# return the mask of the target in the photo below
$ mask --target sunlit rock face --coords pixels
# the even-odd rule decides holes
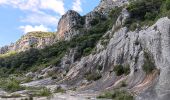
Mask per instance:
[[[9,46],[5,46],[0,48],[0,54],[3,54],[13,52],[19,52],[29,50],[30,48],[34,48],[41,49],[48,45],[51,45],[53,42],[54,44],[55,34],[51,32],[45,32],[37,31],[35,32],[30,32],[23,36],[16,42],[15,43],[11,43]]]
[[[128,4],[128,0],[101,0],[100,4],[94,9],[94,11],[107,15],[110,10],[116,7],[123,6],[121,5]]]
[[[72,37],[76,35],[77,34],[79,34],[79,28],[82,28],[83,26],[83,19],[80,15],[80,14],[75,11],[71,10],[70,10],[64,15],[63,15],[59,22],[58,26],[57,30],[58,29],[57,35],[57,39],[60,40],[70,40],[71,38]]]

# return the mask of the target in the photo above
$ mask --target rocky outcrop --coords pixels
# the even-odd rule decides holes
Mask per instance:
[[[105,15],[108,15],[108,12],[114,8],[117,7],[123,6],[124,4],[128,4],[128,0],[101,0],[100,4],[93,10],[100,13],[101,13]]]
[[[57,30],[58,30],[56,34],[57,34],[56,39],[59,40],[69,40],[74,36],[79,34],[83,34],[84,32],[84,30],[88,30],[89,29],[93,26],[99,23],[99,21],[104,20],[105,20],[108,14],[113,8],[122,6],[128,3],[128,0],[115,0],[117,1],[111,0],[101,0],[100,4],[92,11],[84,16],[82,16],[75,11],[71,10],[70,10],[65,14],[63,15],[58,24],[58,26]]]
[[[63,84],[67,84],[69,86],[75,86],[80,88],[80,90],[90,90],[97,91],[109,88],[114,88],[123,81],[126,81],[128,85],[128,89],[133,92],[137,95],[136,100],[167,100],[170,94],[169,89],[170,89],[169,84],[170,84],[169,75],[169,66],[170,60],[169,62],[170,49],[169,44],[170,20],[167,17],[159,19],[153,26],[146,28],[141,29],[143,30],[137,31],[130,31],[125,27],[122,28],[115,32],[106,48],[102,50],[96,50],[101,52],[95,53],[83,58],[79,61],[74,63],[72,67],[68,73],[67,76],[63,82]],[[98,70],[97,66],[103,66],[101,73],[103,74],[101,79],[86,86],[82,88],[84,78],[84,74],[90,71],[94,72]],[[150,56],[152,56],[153,60],[155,63],[156,69],[151,73],[149,75],[144,72],[142,67],[144,63],[144,52],[148,52]],[[118,65],[121,64],[125,65],[129,63],[131,71],[129,75],[125,76],[117,77],[114,72],[112,72],[114,65]],[[113,31],[109,31],[108,33],[112,34]],[[97,48],[100,49],[102,48]]]
[[[19,52],[27,50],[33,47],[33,48],[37,48],[39,49],[43,48],[47,45],[52,45],[50,44],[54,43],[54,39],[55,37],[54,33],[48,32],[30,32],[25,35],[20,38],[22,39],[19,39],[16,43],[12,43],[8,46],[3,46],[5,47],[0,48],[0,54],[3,54],[13,52]]]
[[[93,26],[99,23],[99,21],[106,19],[106,15],[105,17],[104,15],[94,11],[93,11],[89,13],[84,16],[85,20],[85,23],[84,28],[89,29]]]
[[[80,30],[79,29],[83,27],[84,23],[84,21],[82,17],[75,11],[71,10],[70,10],[64,15],[63,15],[58,24],[57,40],[70,40],[71,38],[72,37],[78,34],[80,34]]]

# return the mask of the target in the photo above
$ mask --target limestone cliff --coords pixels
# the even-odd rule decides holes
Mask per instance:
[[[48,45],[50,45],[54,42],[55,34],[51,32],[42,32],[39,31],[35,32],[30,32],[20,38],[16,43],[12,43],[8,46],[3,46],[5,47],[0,48],[0,54],[2,54],[9,53],[15,51],[13,52],[18,52],[28,50],[33,47],[34,48],[38,48],[40,49]]]
[[[93,10],[95,11],[106,15],[110,12],[109,11],[116,7],[118,7],[122,6],[126,4],[128,4],[128,0],[101,0],[100,4]]]
[[[57,30],[58,28],[57,36],[57,40],[64,40],[62,39],[66,40],[70,40],[71,37],[76,36],[74,35],[81,33],[79,32],[81,31],[77,30],[83,26],[83,18],[76,12],[72,10],[68,11],[65,15],[63,15],[59,22],[58,26]]]

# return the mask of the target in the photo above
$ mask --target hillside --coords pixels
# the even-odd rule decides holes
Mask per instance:
[[[43,48],[47,45],[49,45],[53,43],[54,43],[55,39],[55,34],[52,32],[42,32],[38,31],[40,32],[36,31],[38,32],[30,32],[23,36],[17,41],[15,42],[17,43],[12,43],[8,46],[1,47],[0,50],[0,56],[8,55],[12,54],[10,53],[13,52],[17,53],[23,51],[29,50],[31,48]]]
[[[6,54],[1,48],[0,65],[0,88],[2,89],[0,92],[0,97],[3,98],[27,99],[42,100],[95,100],[111,99],[116,100],[169,100],[170,94],[169,90],[170,88],[169,67],[170,59],[170,14],[170,0],[164,0],[101,0],[100,4],[94,10],[83,16],[72,10],[66,12],[59,21],[56,33],[44,32],[32,32],[25,35],[15,43],[21,45],[22,48],[15,50],[10,49]],[[27,49],[23,49],[28,45],[22,45],[20,44],[29,38],[34,38],[38,41],[35,46],[33,42]],[[45,43],[42,43],[41,39],[45,39]]]

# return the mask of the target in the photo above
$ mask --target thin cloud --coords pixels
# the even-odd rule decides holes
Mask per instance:
[[[50,10],[58,14],[63,15],[65,12],[64,4],[64,0],[0,0],[0,5],[4,5],[11,6],[15,8],[17,8],[21,10],[33,11],[38,12],[43,12],[43,10]]]
[[[50,29],[46,27],[43,25],[35,26],[28,25],[24,26],[20,26],[20,28],[23,32],[25,34],[29,32],[36,31],[41,31],[46,32],[50,30]]]
[[[81,6],[82,4],[81,0],[74,0],[73,3],[72,9],[78,12],[83,12],[83,10]]]
[[[44,13],[33,13],[26,16],[26,17],[21,19],[22,22],[25,22],[33,24],[41,24],[51,26],[57,26],[58,22],[60,17],[58,16],[56,16]]]
[[[29,25],[24,26],[20,26],[20,28],[24,33],[27,32],[28,32],[29,28],[32,32],[33,31],[37,29],[40,29],[44,31],[45,31],[48,29],[43,26],[45,25],[49,27],[53,26],[51,27],[57,26],[59,19],[65,12],[64,4],[64,0],[0,0],[0,6],[9,6],[14,8],[19,9],[22,11],[24,11],[26,15],[24,15],[22,16],[20,21],[28,24],[35,25],[34,27]],[[51,11],[49,12],[47,14],[47,11]]]

